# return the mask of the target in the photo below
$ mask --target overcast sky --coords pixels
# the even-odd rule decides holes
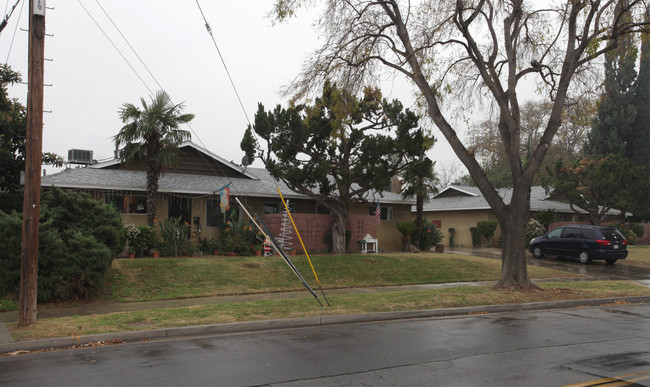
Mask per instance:
[[[239,163],[243,155],[239,146],[247,121],[209,34],[195,0],[158,1],[148,0],[47,0],[46,21],[47,38],[45,44],[45,57],[52,60],[45,63],[45,83],[53,85],[45,88],[44,110],[52,112],[44,115],[43,150],[67,157],[69,148],[94,150],[94,159],[101,160],[113,157],[114,147],[112,138],[122,126],[117,113],[124,102],[140,105],[140,97],[148,97],[160,88],[102,10],[103,8],[160,84],[176,103],[185,102],[185,111],[194,114],[192,139],[218,155]],[[199,0],[249,117],[252,121],[259,101],[269,109],[279,103],[286,106],[286,99],[279,95],[280,88],[290,82],[299,72],[307,55],[321,43],[311,25],[315,12],[307,13],[287,23],[273,26],[267,16],[273,1],[264,0],[229,1]],[[27,57],[28,33],[20,30],[28,28],[28,0],[21,0],[0,37],[0,60],[5,61],[27,81]],[[435,132],[438,142],[430,153],[430,157],[441,162],[455,160],[455,156],[439,132]],[[409,92],[397,90],[393,82],[383,86],[384,96],[398,98],[408,106]],[[17,85],[9,90],[10,96],[25,101],[28,85]],[[119,49],[121,56],[92,19],[96,21]],[[11,8],[17,0],[5,0],[0,6]],[[131,69],[121,55],[126,58],[135,71]]]

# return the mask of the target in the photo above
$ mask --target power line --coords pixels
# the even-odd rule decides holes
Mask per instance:
[[[11,42],[7,56],[5,62],[6,65],[8,62],[9,57],[12,50],[13,45],[16,34],[19,24],[20,18],[22,14],[23,9],[25,2],[23,2],[20,9],[17,23],[12,36]]]
[[[160,84],[156,78],[152,73],[148,67],[144,62],[137,52],[133,47],[107,12],[100,3],[99,0],[95,0],[98,5],[112,24],[129,47],[147,71],[151,77],[156,83],[160,90],[165,90]]]
[[[152,95],[154,94],[147,84],[131,64],[126,58],[115,44],[106,33],[95,19],[81,2],[80,0],[76,0],[79,4],[93,21],[107,39],[113,46],[119,54],[135,74],[140,80],[147,89]]]
[[[20,0],[17,0],[16,2],[9,13],[7,14],[6,12],[7,8],[5,10],[5,15],[6,15],[2,22],[0,24],[0,32],[5,28],[7,24],[9,19],[13,13]],[[8,6],[8,0],[7,2],[7,6]]]
[[[198,0],[196,0],[197,5],[199,9],[205,23],[206,30],[207,30],[212,40],[220,58],[228,77],[236,95],[240,105],[243,111],[248,124],[252,126],[245,108],[227,66],[214,37],[210,26],[203,12]]]
[[[98,5],[131,50],[135,55],[157,85],[161,91],[165,90],[139,54],[104,8],[100,3],[99,0],[95,0]],[[86,8],[78,1],[82,7],[91,18],[120,55],[143,83],[152,95],[154,94],[142,78],[125,57],[94,18],[90,14]],[[219,163],[216,163],[217,168],[219,169],[222,175],[234,189],[238,195],[243,196]],[[207,151],[207,147],[194,129],[190,122],[186,122],[187,125],[194,136],[202,147]],[[200,156],[208,165],[214,174],[217,175],[217,171],[213,167],[212,163],[209,163],[203,154],[199,152]],[[244,112],[246,114],[245,109]]]

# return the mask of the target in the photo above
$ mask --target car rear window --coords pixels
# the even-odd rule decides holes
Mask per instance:
[[[605,239],[611,241],[619,240],[623,240],[625,239],[623,235],[616,229],[602,229],[601,231]]]

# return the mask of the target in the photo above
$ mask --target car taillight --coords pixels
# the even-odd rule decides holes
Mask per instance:
[[[596,242],[598,245],[605,246],[610,246],[611,244],[611,242],[607,240],[596,240]]]
[[[625,238],[622,243],[623,245],[627,246],[628,244],[628,242]]]

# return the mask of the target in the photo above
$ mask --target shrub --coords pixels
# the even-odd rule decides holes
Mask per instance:
[[[533,239],[544,234],[546,230],[545,226],[539,221],[531,218],[526,225],[525,230],[525,246],[528,246],[529,241]]]
[[[472,245],[473,247],[477,247],[479,245],[480,241],[480,234],[477,228],[478,227],[470,227],[470,231],[472,239]]]
[[[627,223],[620,223],[616,225],[616,226],[623,235],[627,240],[630,245],[636,244],[637,239],[642,237],[645,231],[642,225],[637,223],[633,224]],[[636,229],[635,231],[635,225],[640,226],[640,230]],[[639,231],[640,235],[636,232]]]
[[[632,230],[637,237],[639,238],[643,238],[645,234],[645,229],[643,225],[639,223],[632,223],[631,226]]]
[[[418,248],[422,251],[428,251],[434,246],[441,242],[444,237],[441,231],[437,229],[436,225],[426,219],[423,219],[423,223],[422,232],[417,239],[417,229],[411,235],[411,240],[418,240],[419,244]]]
[[[408,222],[398,222],[394,225],[402,235],[407,236],[411,236],[416,230],[416,225],[414,221],[410,221]]]
[[[134,251],[138,257],[148,254],[156,248],[159,239],[155,228],[147,225],[137,225],[129,224],[124,227],[126,242],[130,250]]]
[[[3,251],[0,255],[0,297],[11,290],[18,291],[18,286],[20,275],[20,263],[22,235],[22,222],[20,214],[13,212],[10,214],[0,211],[0,251]]]
[[[490,246],[491,242],[490,242],[498,225],[499,224],[495,221],[491,221],[487,220],[489,221],[480,221],[477,223],[477,227],[478,231],[487,241],[488,246]]]
[[[455,238],[455,228],[452,227],[448,229],[449,235],[449,247],[456,247],[455,244],[454,240]]]
[[[178,255],[189,254],[193,250],[188,238],[190,234],[190,227],[187,223],[183,223],[180,217],[176,218],[171,218],[158,222],[158,226],[160,231],[160,236],[162,240],[160,244],[161,253],[166,256],[173,256],[177,257]]]
[[[113,258],[123,249],[122,226],[119,213],[111,206],[92,199],[87,193],[65,192],[59,189],[44,192],[41,198],[41,207],[39,233],[38,285],[37,296],[39,302],[45,302],[90,297],[102,287],[104,278]],[[0,246],[3,250],[0,261],[0,293],[3,294],[12,289],[17,289],[20,277],[20,242],[22,238],[22,224],[21,215],[15,212],[9,215],[4,213],[0,213]]]
[[[219,250],[220,246],[220,245],[219,241],[211,237],[209,238],[199,238],[199,250],[205,254],[213,254],[214,250]]]

